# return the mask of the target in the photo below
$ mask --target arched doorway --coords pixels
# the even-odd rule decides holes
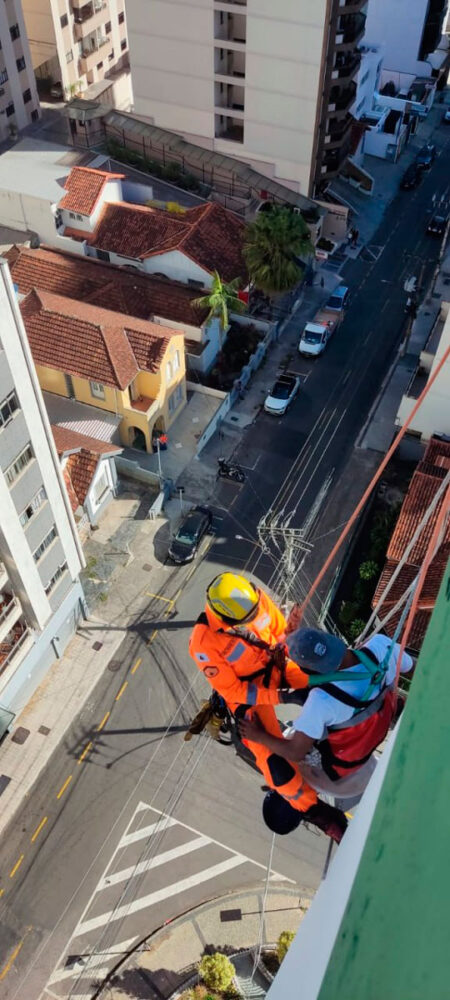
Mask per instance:
[[[130,427],[129,432],[130,442],[130,446],[135,449],[147,452],[147,447],[146,438],[144,432],[140,428],[136,427]]]

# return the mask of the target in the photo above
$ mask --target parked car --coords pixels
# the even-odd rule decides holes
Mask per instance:
[[[432,165],[436,156],[436,147],[433,143],[429,143],[422,147],[416,157],[415,164],[420,169],[429,169]]]
[[[408,190],[416,188],[420,183],[422,175],[422,170],[414,163],[408,167],[403,176],[400,186],[402,190]]]
[[[278,378],[265,400],[264,405],[264,410],[270,414],[279,416],[285,414],[296,395],[300,386],[300,381],[299,377],[284,375]]]
[[[446,124],[450,124],[450,108],[444,112],[442,119],[442,123]]]
[[[447,222],[448,221],[447,216],[440,214],[435,214],[428,223],[426,231],[429,235],[438,236],[443,236],[446,228]]]
[[[181,522],[177,532],[170,545],[168,555],[176,564],[183,564],[194,559],[197,552],[201,540],[206,533],[211,530],[212,520],[212,514],[209,508],[200,506],[194,506],[186,515]]]
[[[344,285],[340,285],[333,291],[324,308],[328,310],[338,311],[339,312],[346,308],[350,292],[349,288]]]
[[[64,90],[61,82],[56,81],[51,85],[50,90],[50,96],[61,101],[64,97]]]

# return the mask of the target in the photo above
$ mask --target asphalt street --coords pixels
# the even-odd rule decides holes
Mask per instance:
[[[265,581],[278,580],[279,555],[268,558],[253,544],[257,523],[269,506],[291,516],[291,526],[307,525],[312,538],[323,498],[338,478],[399,343],[404,326],[405,278],[422,270],[422,288],[429,282],[438,256],[438,244],[424,234],[433,193],[444,191],[448,183],[448,133],[438,130],[439,157],[416,191],[398,194],[378,232],[371,251],[345,267],[345,278],[353,293],[345,322],[322,358],[311,364],[295,354],[288,365],[303,375],[303,389],[286,417],[279,420],[260,414],[242,444],[238,459],[250,470],[245,488],[224,482],[217,490],[217,536],[206,541],[197,564],[168,573],[161,593],[149,599],[143,587],[141,613],[116,656],[119,669],[108,670],[8,830],[0,846],[0,1000],[30,1000],[93,996],[94,986],[122,953],[159,926],[202,900],[263,881],[269,854],[269,836],[260,818],[262,792],[257,776],[225,748],[199,737],[186,745],[181,735],[208,686],[187,656],[187,640],[210,578],[223,566],[244,568]],[[301,887],[314,888],[320,881],[327,845],[324,837],[301,827],[292,838],[277,838],[272,877],[292,880]],[[43,815],[48,822],[29,847]],[[13,868],[23,853],[25,859],[16,872]]]

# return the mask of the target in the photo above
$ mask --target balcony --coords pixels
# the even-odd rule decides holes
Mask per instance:
[[[5,592],[0,595],[0,643],[2,642],[22,613],[22,609],[19,601],[13,594]]]
[[[230,84],[215,83],[215,107],[218,112],[222,114],[222,109],[232,112],[238,112],[237,117],[240,117],[240,113],[243,113],[245,109],[245,88],[242,86],[238,86]]]
[[[240,14],[225,13],[221,11],[214,11],[214,35],[215,41],[226,42],[226,43],[240,48],[246,44],[246,32],[247,28],[246,19],[246,15]]]
[[[341,90],[336,87],[330,91],[329,104],[328,108],[329,114],[335,117],[341,117],[347,112],[348,112],[355,99],[357,87],[353,81],[348,88]]]
[[[18,621],[0,644],[0,673],[3,673],[10,664],[17,658],[19,653],[24,654],[31,644],[32,640],[32,634],[25,622]]]
[[[367,3],[367,0],[340,0],[339,5],[339,9],[343,14],[352,13],[356,13],[360,11],[362,7],[365,7]]]
[[[8,581],[8,574],[6,569],[3,563],[1,561],[0,563],[0,591],[2,591]]]
[[[80,67],[80,72],[84,74],[94,69],[105,53],[106,47],[110,45],[110,39],[107,37],[99,40],[95,44],[85,48],[79,61]]]
[[[355,14],[345,14],[341,16],[340,21],[337,28],[335,40],[335,47],[338,48],[345,46],[356,46],[357,42],[363,37],[365,29],[366,16],[360,12]]]
[[[351,53],[337,53],[334,67],[331,76],[332,80],[338,79],[341,81],[348,79],[352,79],[355,75],[361,64],[361,53],[356,51]]]
[[[231,79],[245,79],[245,52],[241,51],[234,51],[216,47],[215,50],[215,56],[214,71],[217,78],[222,78],[223,82],[227,82]]]
[[[341,139],[338,148],[334,149],[327,149],[324,154],[322,159],[321,172],[321,177],[332,177],[337,175],[342,165],[346,159],[349,151],[349,143]]]
[[[339,120],[331,120],[328,125],[325,140],[327,150],[339,147],[350,133],[352,125],[354,119],[351,115],[347,115],[344,119]]]
[[[88,34],[97,28],[101,27],[105,21],[105,11],[107,8],[107,3],[103,2],[100,4],[87,4],[78,11],[74,12],[74,37],[76,41],[80,41]]]
[[[215,115],[215,137],[218,139],[222,139],[241,144],[244,142],[244,122],[232,116]]]

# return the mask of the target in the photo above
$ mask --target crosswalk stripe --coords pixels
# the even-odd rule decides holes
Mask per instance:
[[[119,843],[117,850],[123,847],[127,846],[150,836],[157,831],[161,833],[167,829],[175,825],[178,825],[176,820],[169,817],[165,817],[154,823],[124,835]]]
[[[120,906],[116,909],[99,915],[78,924],[73,933],[72,938],[78,937],[105,925],[109,922],[120,920],[173,896],[181,893],[199,884],[212,879],[237,866],[246,863],[248,859],[244,856],[238,854],[203,871],[153,892],[128,904]]]
[[[84,963],[79,961],[75,962],[69,969],[65,968],[60,968],[53,972],[47,983],[47,987],[56,983],[71,978],[83,970],[95,967],[94,962],[88,958]],[[138,937],[134,936],[129,939],[113,945],[108,949],[98,952],[94,957],[103,962],[106,957],[111,957],[116,960],[129,950]],[[96,970],[99,976],[104,970]],[[109,970],[106,969],[104,975]],[[91,966],[88,964],[92,962]]]
[[[130,867],[103,877],[97,887],[97,891],[100,891],[111,886],[134,877],[173,860],[178,857],[192,852],[210,844],[209,838],[204,836],[200,836],[194,840],[184,843],[177,847],[166,851],[146,861],[142,862]]]

